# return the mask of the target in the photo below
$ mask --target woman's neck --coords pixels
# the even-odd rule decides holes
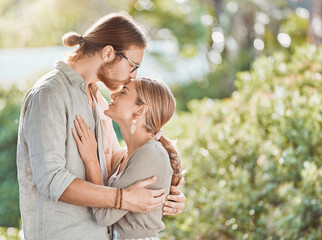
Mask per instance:
[[[153,139],[152,135],[148,132],[142,127],[139,130],[140,127],[137,126],[137,128],[133,135],[130,131],[130,126],[120,126],[123,137],[127,146],[128,153],[128,157],[130,157],[136,150],[142,146],[149,140]]]

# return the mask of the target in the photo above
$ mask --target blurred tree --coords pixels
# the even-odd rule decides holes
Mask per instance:
[[[256,1],[243,0],[239,1],[229,0],[204,0],[200,1],[194,0],[187,1],[183,0],[141,0],[130,3],[129,13],[146,26],[153,39],[167,40],[179,46],[172,50],[186,57],[192,57],[206,47],[211,71],[202,79],[192,79],[185,83],[172,86],[180,110],[187,110],[187,102],[192,99],[200,99],[206,96],[212,98],[220,98],[227,97],[233,92],[235,76],[238,71],[248,70],[251,62],[259,55],[263,53],[269,55],[278,50],[282,50],[288,53],[292,53],[293,48],[307,41],[308,17],[303,11],[309,12],[304,7],[310,8],[307,2],[301,5],[284,0]],[[172,64],[170,60],[165,59],[164,63]],[[294,9],[298,9],[295,14]]]
[[[75,31],[82,33],[89,27],[91,23],[108,13],[121,10],[128,0],[110,1],[101,1],[71,0],[67,1],[61,0],[48,0],[44,1],[40,0],[5,0],[0,2],[0,48],[21,47],[29,47],[50,46],[61,45],[61,38],[66,32]]]
[[[255,239],[313,240],[322,239],[322,85],[322,48],[312,46],[296,47],[292,56],[283,51],[277,52],[268,57],[262,56],[253,63],[250,71],[237,73],[236,89],[230,98],[219,100],[206,99],[189,101],[189,112],[181,113],[166,127],[166,132],[170,138],[178,138],[178,148],[182,155],[184,170],[186,168],[184,192],[188,196],[185,211],[174,218],[170,217],[166,219],[166,230],[162,234],[163,239],[216,239],[220,240]]]

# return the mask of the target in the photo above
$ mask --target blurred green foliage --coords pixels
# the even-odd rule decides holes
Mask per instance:
[[[17,47],[30,47],[60,45],[63,34],[69,31],[84,32],[97,18],[114,11],[126,11],[147,29],[153,40],[163,40],[175,43],[174,53],[186,58],[193,57],[203,48],[208,55],[210,72],[203,78],[191,80],[183,84],[175,84],[171,86],[177,100],[178,114],[168,127],[168,133],[178,140],[178,147],[182,155],[184,167],[187,171],[184,190],[188,199],[185,211],[180,216],[165,218],[167,228],[162,234],[162,239],[285,239],[322,239],[321,210],[322,153],[321,98],[321,48],[316,49],[311,46],[297,47],[308,41],[309,18],[304,8],[294,12],[294,1],[280,0],[260,1],[236,0],[121,0],[117,1],[57,0],[2,0],[0,4],[0,48]],[[16,165],[15,161],[18,121],[24,91],[15,86],[9,87],[0,87],[0,226],[19,226],[18,186],[16,178]],[[9,239],[18,239],[18,231],[11,228],[0,228],[0,237],[5,236]],[[286,33],[291,39],[290,47],[283,47],[276,36],[280,33]],[[224,39],[224,45],[217,44],[213,36],[214,31],[222,32]],[[160,53],[155,56],[161,64],[171,66],[172,62]],[[262,40],[265,49],[261,50],[254,47],[254,39]],[[215,64],[209,53],[219,54],[220,60]],[[309,8],[310,4],[300,6]]]
[[[99,15],[100,5],[106,6],[102,9],[109,11],[105,3],[95,3],[94,1],[74,0],[65,1],[63,0],[48,0],[44,1],[40,0],[21,0],[17,1],[13,0],[5,0],[0,3],[1,27],[0,48],[21,47],[29,47],[50,46],[61,45],[61,38],[66,32],[73,31],[85,31],[88,26],[86,23],[94,21]]]
[[[210,58],[210,72],[202,79],[192,79],[183,84],[175,84],[172,88],[176,97],[179,110],[187,110],[187,103],[193,99],[200,99],[204,97],[215,98],[222,98],[227,97],[235,90],[234,83],[236,72],[247,70],[255,57],[262,53],[269,55],[278,50],[289,52],[296,46],[306,41],[309,24],[309,18],[295,12],[289,1],[285,0],[257,1],[242,0],[238,1],[232,0],[139,0],[99,1],[71,0],[67,2],[63,0],[27,0],[23,1],[5,0],[0,3],[1,14],[0,19],[0,48],[13,47],[27,47],[61,45],[61,38],[64,33],[71,31],[83,33],[90,24],[100,17],[110,12],[117,11],[126,11],[138,22],[144,26],[154,40],[161,40],[173,43],[175,47],[170,51],[187,58],[193,57],[203,49],[207,49],[206,54],[215,53],[221,60],[215,64]],[[291,38],[292,42],[289,48],[282,47],[276,36],[281,32],[288,34]],[[159,61],[161,65],[173,65],[173,61],[164,58],[164,53],[156,54],[155,60]],[[214,31],[221,31],[225,40],[219,44],[213,36]],[[261,51],[254,47],[254,39],[259,39],[263,41],[265,48]],[[311,7],[308,3],[304,6]]]
[[[236,89],[230,98],[221,100],[203,99],[189,102],[189,112],[178,114],[166,131],[173,138],[178,138],[178,148],[182,155],[184,170],[186,168],[184,192],[188,198],[185,211],[181,215],[166,220],[167,229],[163,233],[164,239],[252,239],[317,240],[322,238],[322,88],[322,47],[306,46],[296,48],[292,56],[279,51],[268,57],[262,56],[253,63],[251,70],[237,73]]]
[[[9,227],[9,228],[4,227],[0,227],[0,239],[9,240],[19,240],[21,239],[20,235],[20,231],[22,231],[18,228]]]
[[[21,106],[21,102],[23,95],[21,91],[15,86],[13,86],[8,89],[0,88],[0,164],[0,201],[1,205],[0,210],[0,226],[11,226],[18,227],[19,225],[20,214],[19,213],[18,186],[16,174],[17,175],[15,158],[16,152],[17,138],[18,120]]]
[[[250,69],[250,63],[253,57],[253,55],[246,51],[244,51],[236,58],[222,62],[216,69],[215,71],[210,71],[210,73],[202,79],[180,84],[174,84],[170,87],[176,99],[177,105],[177,110],[184,111],[188,111],[188,104],[190,100],[195,99],[201,99],[205,97],[212,98],[228,98],[235,89],[234,81],[237,69],[241,71]]]
[[[235,89],[236,72],[249,70],[252,61],[260,55],[270,55],[277,51],[281,51],[287,54],[293,54],[295,48],[307,42],[308,40],[307,32],[309,27],[309,19],[301,17],[293,11],[289,11],[287,5],[283,10],[288,13],[281,13],[280,18],[274,18],[272,11],[277,11],[279,5],[275,2],[276,6],[264,10],[260,3],[245,1],[240,1],[238,5],[240,9],[234,14],[226,10],[217,13],[224,18],[230,17],[228,23],[216,23],[222,28],[225,38],[235,41],[238,47],[236,50],[229,49],[229,45],[226,43],[225,49],[221,52],[222,60],[221,64],[213,64],[210,60],[210,71],[204,78],[173,85],[171,87],[177,100],[177,109],[187,111],[189,100],[197,99],[201,99],[205,97],[216,99],[229,97]],[[261,18],[257,16],[265,16],[264,19],[267,18],[268,23],[261,25],[265,30],[263,34],[258,34],[252,27],[257,24],[255,19]],[[291,39],[291,43],[289,47],[282,47],[277,40],[277,36],[280,32],[288,34]],[[265,47],[262,51],[256,50],[253,45],[254,39],[262,39]],[[243,38],[237,34],[241,24],[249,28],[247,37]],[[217,47],[213,46],[208,46],[210,51]],[[283,1],[281,1],[280,5],[283,5]],[[244,16],[250,14],[247,18]],[[234,1],[227,1],[228,3]]]

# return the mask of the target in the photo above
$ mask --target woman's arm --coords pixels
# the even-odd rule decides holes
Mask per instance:
[[[169,191],[172,175],[172,171],[169,160],[166,152],[161,152],[158,147],[151,145],[156,143],[151,143],[153,144],[148,144],[137,150],[137,152],[127,161],[129,161],[125,167],[119,179],[115,183],[113,187],[126,188],[132,184],[137,182],[140,180],[153,176],[157,176],[158,180],[152,185],[148,188],[156,189],[161,188],[165,188],[167,193]],[[113,224],[123,217],[128,211],[103,208],[94,208],[94,214],[99,225],[108,226]],[[127,200],[123,199],[122,205]]]
[[[121,176],[123,185],[121,186],[113,186],[116,187],[123,188],[122,208],[128,210],[117,210],[109,208],[93,208],[93,211],[99,224],[105,226],[109,226],[116,222],[126,214],[129,210],[132,212],[139,212],[136,209],[148,209],[144,212],[155,210],[160,205],[160,201],[162,198],[164,203],[164,188],[154,190],[146,189],[147,187],[155,184],[159,179],[160,168],[158,168],[156,164],[157,171],[153,171],[149,174],[140,175],[138,169],[143,169],[146,164],[140,165],[132,165],[129,171],[126,171],[126,177]],[[94,135],[82,117],[78,116],[76,117],[75,124],[77,131],[73,130],[73,135],[77,144],[80,155],[85,164],[86,168],[87,178],[93,183],[103,185],[97,155],[97,144]],[[152,156],[156,153],[152,152],[143,156],[142,160],[144,160],[146,156]],[[132,175],[138,177],[137,179],[133,179]],[[147,199],[151,201],[142,201]],[[115,187],[113,192],[116,193]],[[113,195],[115,198],[116,194]]]

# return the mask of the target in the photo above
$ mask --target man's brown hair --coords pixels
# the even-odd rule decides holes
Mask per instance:
[[[75,62],[76,60],[85,56],[91,56],[100,51],[107,45],[112,46],[116,52],[116,53],[125,51],[132,46],[143,48],[147,47],[148,36],[142,27],[137,24],[129,17],[121,14],[117,14],[113,13],[105,16],[101,18],[87,30],[83,36],[74,32],[66,33],[63,37],[63,44],[67,47],[73,47],[79,44],[79,46],[72,54],[68,56],[68,62]]]

